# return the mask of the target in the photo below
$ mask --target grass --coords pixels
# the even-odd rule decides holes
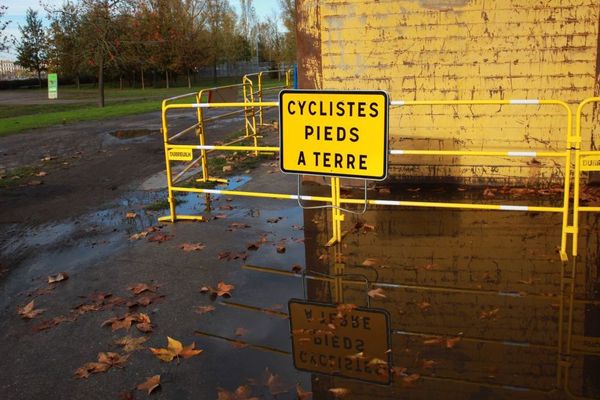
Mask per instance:
[[[40,172],[40,168],[33,166],[23,166],[13,170],[9,173],[5,175],[0,172],[0,189],[10,189],[19,186],[23,185],[28,179],[34,177],[36,173]]]
[[[125,89],[110,88],[105,91],[106,105],[103,109],[95,105],[97,90],[89,86],[78,89],[71,87],[59,88],[59,95],[61,99],[74,100],[74,103],[54,103],[26,105],[13,104],[5,105],[0,105],[0,137],[21,132],[32,129],[61,125],[84,121],[110,119],[125,116],[146,113],[160,110],[161,101],[165,98],[198,91],[204,88],[230,84],[240,82],[237,80],[225,79],[216,84],[212,82],[191,88],[183,87],[172,88]],[[273,80],[264,83],[264,87],[270,87],[280,85],[279,81]],[[189,99],[182,99],[178,102],[189,102]],[[18,96],[19,91],[13,91],[14,95]],[[40,97],[44,97],[44,91]]]

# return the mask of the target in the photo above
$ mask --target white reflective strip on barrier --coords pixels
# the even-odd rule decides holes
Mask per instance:
[[[512,99],[508,101],[511,103],[509,104],[520,104],[524,105],[529,104],[540,104],[540,100],[536,99]]]
[[[390,105],[394,106],[395,105],[405,105],[405,101],[403,100],[392,100],[390,103]]]
[[[221,194],[222,192],[222,190],[210,189],[203,189],[204,194],[205,193],[214,194]]]
[[[217,146],[211,145],[198,145],[194,147],[197,149],[203,150],[201,149],[208,150],[212,150]]]
[[[507,152],[508,157],[509,156],[522,157],[536,157],[537,153],[535,152],[526,152],[514,151],[511,151]]]
[[[374,205],[375,204],[382,205],[399,205],[401,204],[400,201],[384,200],[373,200]]]
[[[290,199],[310,200],[314,199],[313,198],[313,196],[304,195],[300,196],[296,195],[290,195]]]
[[[403,150],[390,150],[390,154],[392,155],[396,155],[405,154],[405,151]]]
[[[528,206],[523,206],[505,205],[500,205],[500,210],[513,211],[528,211]]]

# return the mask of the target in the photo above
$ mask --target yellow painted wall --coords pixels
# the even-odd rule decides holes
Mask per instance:
[[[574,104],[594,94],[596,89],[598,30],[600,3],[596,0],[385,0],[374,1],[354,0],[300,0],[298,6],[300,13],[298,30],[314,39],[313,47],[320,45],[320,60],[315,60],[314,52],[299,53],[301,74],[310,78],[307,86],[330,89],[385,89],[396,100],[544,98],[562,100]],[[391,112],[390,129],[392,148],[419,149],[561,150],[565,148],[566,118],[560,108],[553,106],[512,106],[474,107],[422,106],[417,108],[397,107]],[[394,157],[390,159],[392,176],[427,176],[443,179],[459,176],[474,183],[483,183],[494,177],[498,183],[514,183],[515,179],[529,183],[561,183],[563,169],[562,160],[459,157]]]

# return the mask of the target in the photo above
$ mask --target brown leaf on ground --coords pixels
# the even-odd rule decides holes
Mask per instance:
[[[237,388],[234,392],[230,392],[222,388],[217,388],[218,394],[218,400],[258,400],[258,397],[250,397],[252,391],[250,387],[246,385],[242,385]]]
[[[46,310],[42,309],[34,309],[34,300],[33,300],[23,307],[18,307],[17,310],[18,314],[21,315],[22,318],[27,319],[31,319],[44,312]]]
[[[327,391],[330,393],[335,397],[333,398],[342,398],[350,394],[350,390],[346,388],[331,388]]]
[[[386,298],[386,296],[384,290],[381,288],[377,288],[369,291],[368,292],[368,296],[374,299],[381,298]]]
[[[93,362],[87,363],[82,366],[75,371],[75,375],[79,378],[87,378],[91,374],[96,373],[105,372],[112,367],[122,368],[123,364],[129,359],[129,355],[121,355],[117,353],[109,352],[105,353],[101,351],[98,355],[98,362]]]
[[[213,215],[212,218],[216,220],[217,219],[226,219],[228,217],[227,214],[220,213],[220,214]]]
[[[33,179],[35,180],[32,180],[28,182],[27,181],[27,185],[31,186],[35,186],[40,185],[44,182],[41,180]]]
[[[65,272],[61,272],[57,274],[52,276],[48,276],[48,283],[50,284],[60,282],[68,279],[69,277],[69,275]]]
[[[52,328],[64,322],[71,321],[73,321],[78,317],[74,316],[69,317],[63,316],[58,316],[48,320],[44,321],[37,325],[33,327],[34,331],[38,332]]]
[[[271,217],[273,218],[268,218],[267,221],[269,223],[278,223],[281,219],[282,221],[283,217]]]
[[[154,285],[150,285],[143,283],[139,283],[128,287],[128,291],[129,290],[136,295],[138,295],[146,291],[155,292],[158,288],[158,286]]]
[[[236,253],[229,251],[225,251],[218,253],[218,259],[220,260],[224,260],[229,261],[238,259],[245,260],[246,260],[248,256],[246,252],[242,252]]]
[[[133,219],[137,217],[137,214],[134,212],[127,212],[125,216],[126,219]]]
[[[153,235],[149,236],[147,239],[148,242],[154,242],[159,244],[163,242],[167,241],[171,239],[171,236],[169,236],[160,232],[158,232]]]
[[[179,359],[179,357],[185,358],[189,358],[198,355],[204,351],[200,349],[195,349],[195,343],[184,347],[181,342],[178,341],[167,336],[167,348],[155,348],[149,347],[150,350],[156,357],[165,362],[169,362],[176,358]]]
[[[296,390],[297,400],[306,400],[311,399],[313,395],[312,392],[308,392],[304,391],[300,385],[301,384],[297,384],[296,386]]]
[[[236,336],[240,337],[245,335],[250,332],[248,329],[242,327],[238,327],[234,332],[235,336]]]
[[[391,368],[391,372],[392,372],[394,376],[399,377],[407,375],[405,373],[407,369],[408,368],[403,367],[395,366]]]
[[[183,251],[188,252],[195,251],[199,251],[205,248],[206,247],[203,243],[199,242],[197,243],[183,243],[180,247]]]
[[[250,225],[243,223],[234,222],[229,224],[228,231],[237,231],[235,230],[250,228]]]
[[[143,231],[132,235],[130,236],[130,240],[139,240],[140,238],[144,238],[148,236],[150,233],[158,231],[158,228],[156,227],[149,227]]]
[[[304,227],[300,225],[293,224],[292,227],[293,230],[298,230],[296,231],[304,230]]]
[[[45,171],[39,171],[39,172],[35,174],[38,177],[43,177],[47,175],[47,172]]]
[[[242,341],[235,340],[230,342],[232,346],[236,349],[241,349],[245,348],[249,346],[250,345]]]
[[[431,304],[428,302],[424,300],[415,304],[421,311],[426,311],[430,309],[431,308]]]
[[[234,208],[234,207],[228,204],[223,205],[219,206],[219,209],[222,210],[233,210]]]
[[[483,197],[486,198],[494,198],[495,196],[495,189],[486,188],[483,192]]]
[[[139,337],[134,337],[126,336],[119,339],[115,340],[115,344],[122,346],[124,351],[128,353],[138,350],[142,350],[144,347],[140,345],[148,340],[148,338],[143,336]]]
[[[135,399],[133,390],[128,390],[130,391],[120,392],[119,395],[119,400],[133,400]]]
[[[480,315],[479,316],[480,319],[495,319],[500,310],[500,308],[496,308],[486,311],[481,311]]]
[[[141,391],[146,391],[148,395],[149,395],[160,386],[160,375],[155,375],[150,377],[143,383],[137,385],[136,388]]]
[[[153,331],[153,327],[152,326],[150,323],[138,323],[137,325],[136,323],[136,328],[141,332],[145,333],[149,333]]]
[[[145,295],[140,297],[138,297],[126,303],[129,308],[133,307],[138,306],[146,307],[156,301],[165,297],[164,295]]]
[[[195,310],[195,312],[199,314],[203,314],[215,311],[215,307],[211,306],[197,306]]]
[[[286,251],[286,246],[282,244],[278,244],[280,245],[277,245],[276,249],[277,253],[285,253]]]

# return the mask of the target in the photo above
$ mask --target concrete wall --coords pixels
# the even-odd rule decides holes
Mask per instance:
[[[598,92],[598,30],[600,3],[595,0],[549,0],[544,2],[525,0],[486,1],[482,0],[298,0],[298,39],[299,85],[306,88],[347,89],[384,89],[396,100],[506,99],[515,98],[559,99],[574,104]],[[390,124],[392,148],[410,149],[511,150],[561,150],[565,148],[566,120],[563,110],[554,106],[509,106],[477,107],[422,106],[393,108]],[[538,183],[561,184],[563,167],[561,159],[450,157],[394,157],[390,158],[392,175],[405,177],[424,176],[446,181],[455,176],[472,183]]]

